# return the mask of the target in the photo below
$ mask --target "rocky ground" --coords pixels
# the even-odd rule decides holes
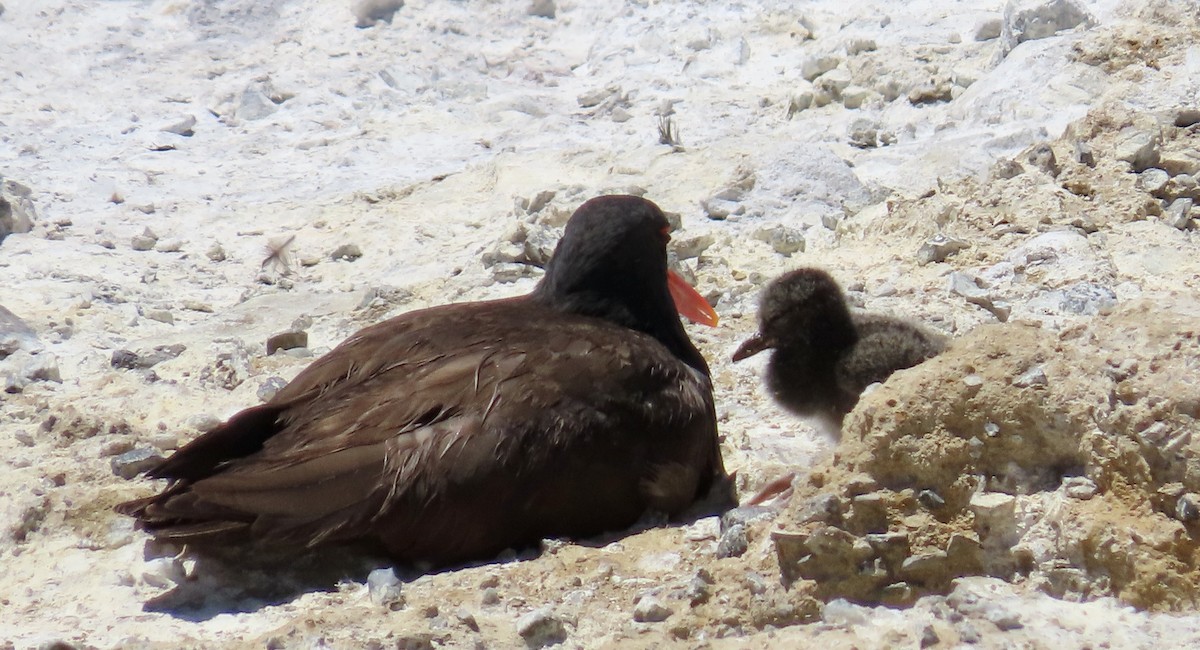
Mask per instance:
[[[696,2],[191,0],[21,0],[0,8],[0,239],[0,496],[0,638],[10,647],[537,647],[560,641],[565,647],[1193,647],[1200,644],[1200,440],[1200,259],[1193,203],[1200,198],[1200,7],[1175,1]],[[341,549],[286,563],[202,560],[155,546],[110,506],[155,489],[137,473],[231,413],[265,399],[318,355],[367,323],[432,304],[520,294],[531,287],[568,214],[583,200],[607,192],[642,193],[678,216],[673,259],[725,319],[719,329],[688,329],[712,365],[725,454],[744,497],[785,472],[797,472],[791,495],[719,522],[711,518],[576,544],[547,539],[540,551],[434,575]],[[837,439],[779,411],[761,389],[762,358],[733,365],[728,355],[753,331],[756,293],[773,275],[804,264],[830,269],[859,308],[914,317],[955,338],[947,353],[869,390]]]

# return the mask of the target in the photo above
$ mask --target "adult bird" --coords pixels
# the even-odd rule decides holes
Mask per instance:
[[[702,297],[667,269],[668,222],[655,203],[633,196],[603,196],[584,203],[572,216],[540,282],[529,295],[500,300],[446,305],[408,313],[361,330],[304,370],[269,402],[243,410],[216,429],[191,442],[147,474],[171,481],[161,493],[117,506],[158,538],[203,544],[245,538],[274,547],[358,540],[375,541],[396,560],[444,565],[492,557],[499,551],[553,537],[579,538],[627,528],[650,510],[677,516],[713,490],[716,508],[731,505],[732,489],[721,459],[708,365],[688,337],[676,311],[704,324],[716,325],[716,314]]]

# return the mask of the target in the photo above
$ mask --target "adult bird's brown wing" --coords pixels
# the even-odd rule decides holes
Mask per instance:
[[[162,537],[196,540],[218,533],[247,533],[258,541],[313,545],[324,541],[376,538],[397,558],[450,562],[479,556],[548,536],[584,536],[628,526],[648,508],[679,513],[722,474],[709,380],[649,336],[600,320],[536,308],[521,299],[425,309],[364,329],[304,371],[269,403],[248,410],[178,452],[151,474],[176,480],[164,493],[122,507]]]

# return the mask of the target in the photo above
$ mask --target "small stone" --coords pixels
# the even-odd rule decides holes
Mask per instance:
[[[306,331],[300,330],[291,330],[272,335],[266,340],[266,351],[267,355],[271,355],[277,350],[290,350],[296,348],[305,348],[308,344],[308,335]]]
[[[712,198],[706,200],[702,200],[700,203],[708,218],[714,220],[724,220],[731,215],[745,213],[745,207],[737,202],[730,201]]]
[[[369,596],[372,603],[394,610],[403,605],[402,583],[396,575],[393,568],[387,567],[373,570],[368,574],[367,583]]]
[[[144,312],[144,316],[149,319],[167,324],[174,324],[173,314],[169,310],[161,309],[149,309]]]
[[[1200,109],[1194,108],[1182,108],[1177,112],[1173,122],[1174,126],[1181,128],[1187,128],[1200,123]]]
[[[860,605],[854,604],[842,598],[837,598],[828,602],[822,607],[821,614],[822,621],[827,624],[845,627],[854,627],[866,625],[870,622],[870,610]]]
[[[921,648],[927,648],[936,645],[940,642],[940,638],[932,625],[926,625],[921,632],[920,645]]]
[[[194,127],[197,121],[194,115],[188,115],[178,121],[161,128],[162,131],[186,137],[191,137],[194,133]]]
[[[110,366],[114,368],[125,369],[133,369],[139,366],[139,358],[137,354],[129,350],[122,349],[118,350],[114,350],[111,356],[110,362]]]
[[[917,262],[921,265],[937,262],[943,262],[950,256],[970,247],[969,242],[940,233],[923,243],[917,253]]]
[[[848,85],[842,92],[842,103],[846,108],[855,109],[860,108],[867,100],[872,95],[873,91],[865,87],[854,85]]]
[[[818,55],[820,56],[811,57],[803,62],[801,66],[801,74],[804,79],[808,81],[812,81],[821,75],[836,68],[842,62],[839,57],[832,55]]]
[[[685,595],[693,608],[708,601],[711,597],[711,585],[713,585],[714,581],[710,573],[701,567],[689,582]]]
[[[222,420],[210,414],[198,414],[189,417],[185,422],[185,425],[201,433],[205,433],[214,429],[222,424]]]
[[[795,253],[805,251],[806,241],[803,232],[789,226],[775,225],[760,229],[754,233],[753,237],[758,240],[769,244],[775,252],[787,257]]]
[[[491,586],[483,590],[481,594],[481,603],[484,605],[494,605],[500,602],[500,598],[497,590]]]
[[[1069,497],[1080,500],[1089,500],[1095,496],[1098,490],[1098,486],[1089,478],[1082,476],[1066,477],[1062,483],[1065,492]]]
[[[848,55],[853,56],[860,53],[874,51],[877,49],[877,44],[873,39],[867,38],[856,38],[851,40],[846,44],[845,48]]]
[[[1016,501],[1014,497],[1007,494],[993,492],[974,494],[970,499],[969,507],[978,519],[991,522],[1010,520],[1014,517]]]
[[[434,636],[430,633],[420,633],[414,634],[404,635],[397,638],[394,646],[396,650],[434,650]],[[328,646],[318,646],[322,648]]]
[[[1143,171],[1138,174],[1137,185],[1142,190],[1154,195],[1158,196],[1170,180],[1170,175],[1164,170],[1152,167]]]
[[[644,595],[638,601],[634,609],[634,620],[638,622],[646,622],[651,623],[664,621],[671,616],[673,612],[654,596],[648,595]]]
[[[553,612],[550,607],[543,607],[521,616],[516,623],[516,631],[529,648],[540,648],[564,642],[567,638],[567,631],[563,623]]]
[[[1026,388],[1036,386],[1045,386],[1049,383],[1042,366],[1034,366],[1011,381],[1013,386],[1019,388]]]
[[[716,553],[718,558],[739,557],[745,553],[748,548],[748,540],[744,526],[739,523],[729,527],[723,533],[718,544]]]
[[[219,262],[226,260],[226,253],[222,246],[218,243],[213,243],[206,252],[206,256],[210,261]]]
[[[175,557],[161,557],[147,561],[142,570],[142,580],[147,584],[159,588],[171,588],[186,581],[187,577],[182,561]]]
[[[909,102],[913,105],[918,105],[950,101],[953,97],[953,91],[954,85],[947,80],[941,81],[932,81],[921,84],[911,89],[907,97]]]
[[[899,574],[907,579],[922,583],[927,583],[944,577],[949,568],[948,555],[945,551],[933,551],[908,557],[901,563]]]
[[[1060,32],[1080,26],[1089,27],[1093,25],[1094,21],[1084,8],[1075,0],[1024,0],[1026,1],[1009,3],[1009,28],[1017,44],[1050,37]]]
[[[703,233],[703,234],[687,237],[676,237],[672,239],[672,249],[675,253],[678,260],[685,260],[697,257],[701,254],[715,242],[715,236],[710,233]]]
[[[1144,130],[1134,126],[1129,126],[1118,133],[1113,154],[1116,159],[1121,160],[1130,164],[1133,172],[1140,172],[1158,164],[1160,157],[1161,135],[1159,131]]]
[[[133,449],[134,445],[133,441],[125,438],[113,440],[108,441],[101,445],[99,454],[103,457],[116,456],[125,453]]]
[[[179,239],[172,238],[174,239],[160,240],[155,244],[154,249],[157,252],[179,252],[182,248],[183,242]]]
[[[390,24],[394,16],[404,5],[403,0],[360,0],[354,5],[352,10],[356,20],[355,25],[359,29],[372,27],[381,22]]]
[[[459,608],[456,612],[455,617],[464,625],[473,632],[480,632],[480,627],[474,615],[470,611],[465,608]]]
[[[1188,492],[1182,495],[1176,502],[1174,513],[1177,520],[1185,522],[1191,522],[1200,519],[1200,495]]]
[[[1187,229],[1192,219],[1192,210],[1194,206],[1194,201],[1190,198],[1177,198],[1168,206],[1165,212],[1165,219],[1168,224],[1178,229],[1183,230]]]
[[[363,254],[360,248],[355,243],[339,245],[330,255],[331,259],[338,260],[354,261],[360,258]]]
[[[110,463],[113,473],[125,479],[131,479],[164,461],[164,457],[151,448],[139,448],[121,454],[113,458]]]
[[[1002,34],[1003,21],[1001,16],[991,16],[980,21],[976,26],[974,32],[974,39],[981,42],[998,38]]]
[[[147,251],[152,250],[158,239],[156,235],[147,227],[142,234],[136,235],[131,238],[131,246],[134,251]]]
[[[287,382],[282,377],[272,376],[263,382],[256,393],[257,397],[263,402],[268,402],[274,398],[276,394],[286,386]]]
[[[918,502],[928,509],[932,510],[940,508],[945,505],[945,500],[933,490],[926,489],[918,492],[917,497]]]
[[[844,69],[839,68],[830,71],[822,75],[814,82],[814,86],[818,92],[823,92],[835,100],[840,100],[844,89],[850,86],[852,79],[850,72]]]
[[[554,0],[533,0],[527,10],[528,15],[551,19],[555,18],[556,12],[556,6]]]
[[[1025,161],[1033,167],[1041,170],[1051,176],[1057,176],[1060,171],[1053,148],[1049,143],[1043,142],[1030,147],[1025,156]]]

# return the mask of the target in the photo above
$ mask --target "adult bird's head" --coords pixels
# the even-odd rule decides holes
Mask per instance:
[[[532,294],[531,300],[561,311],[600,318],[654,336],[683,361],[707,374],[707,365],[686,335],[676,312],[702,324],[715,325],[718,317],[705,299],[667,268],[666,246],[670,238],[668,220],[654,203],[636,196],[603,196],[589,200],[579,207],[567,223],[564,234],[546,268],[546,274]]]

